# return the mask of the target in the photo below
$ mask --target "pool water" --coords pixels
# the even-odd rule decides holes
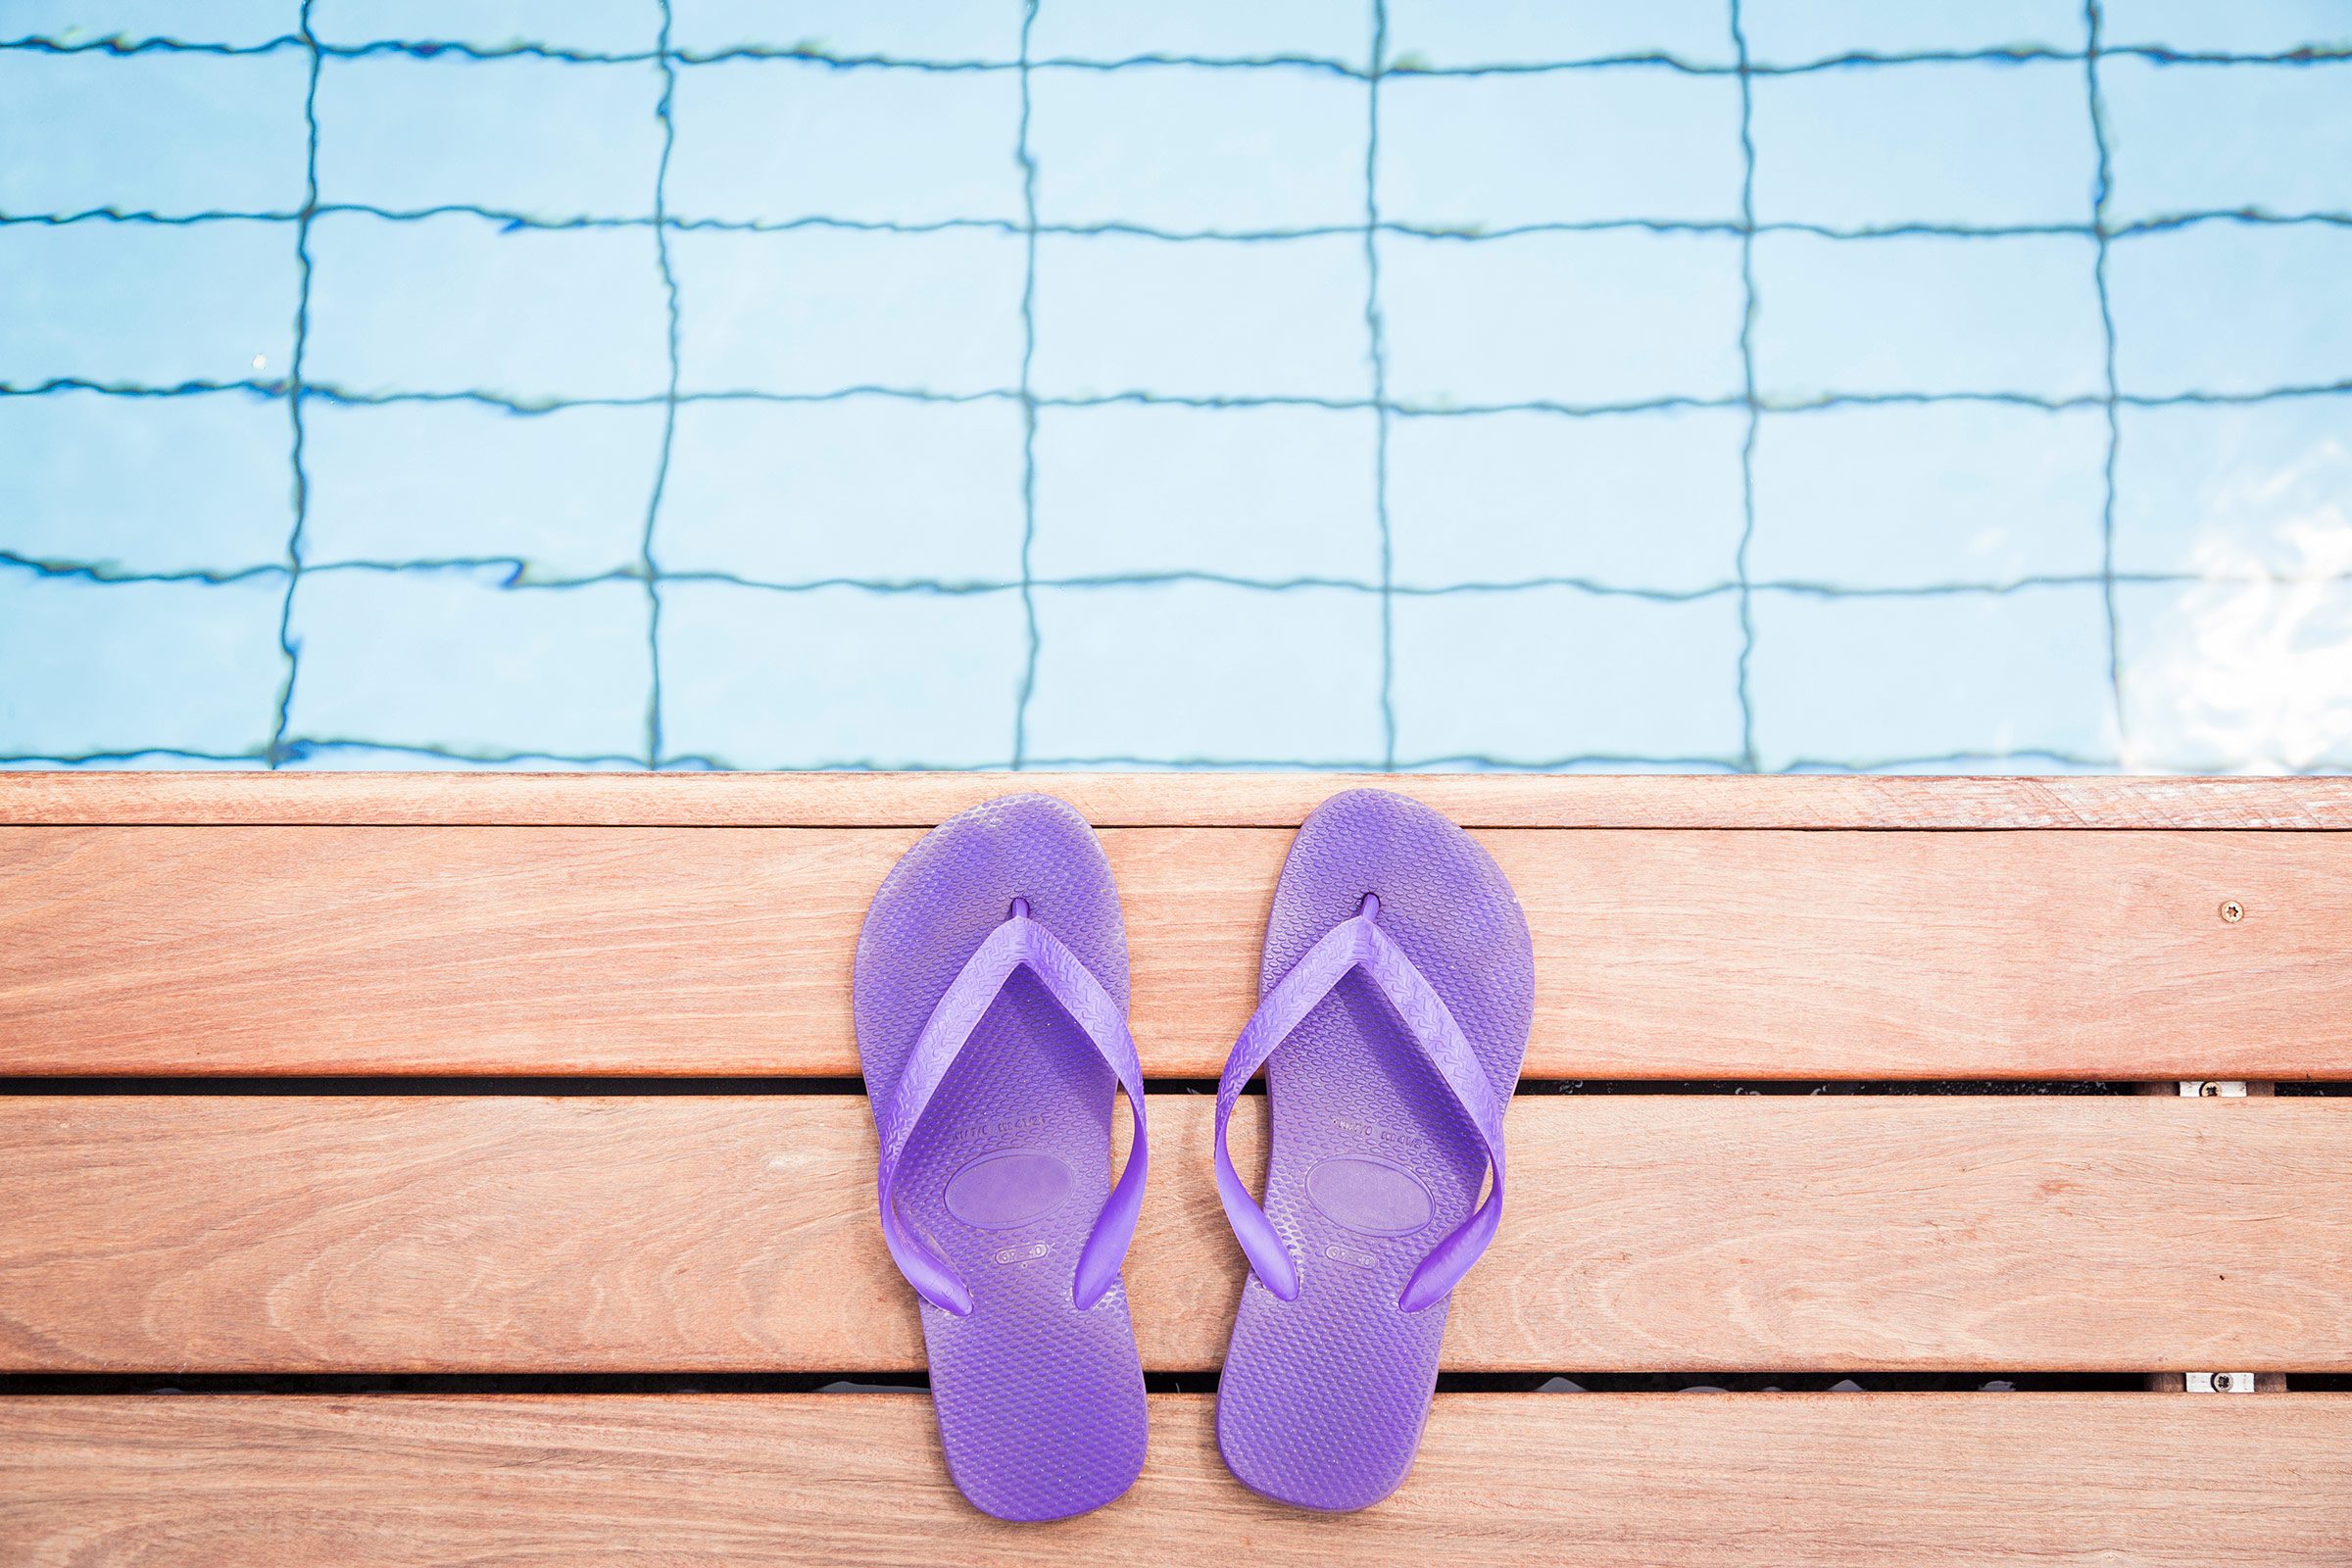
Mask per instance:
[[[742,767],[1178,765],[1749,769],[2330,771],[2352,761],[2352,5],[2326,3],[1691,4],[909,4],[0,0],[0,760],[12,765]]]

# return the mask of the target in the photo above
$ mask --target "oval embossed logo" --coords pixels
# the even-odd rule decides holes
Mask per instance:
[[[988,1154],[963,1167],[949,1183],[944,1196],[947,1208],[957,1220],[980,1229],[1003,1230],[1019,1226],[1053,1211],[1065,1200],[1074,1181],[1069,1167],[1059,1158],[1040,1151],[1020,1150]]]
[[[1418,1230],[1431,1220],[1434,1205],[1425,1188],[1409,1173],[1380,1161],[1356,1156],[1340,1156],[1324,1159],[1309,1172],[1305,1182],[1309,1200],[1320,1212],[1349,1230],[1372,1236],[1399,1236]]]

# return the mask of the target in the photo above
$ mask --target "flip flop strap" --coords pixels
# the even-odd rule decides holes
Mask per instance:
[[[1126,1167],[1107,1198],[1076,1264],[1072,1298],[1079,1309],[1091,1308],[1116,1280],[1140,1213],[1148,1167],[1145,1097],[1138,1055],[1121,1007],[1070,949],[1029,914],[1026,900],[1014,900],[1011,913],[980,944],[934,1008],[904,1066],[883,1124],[877,1192],[885,1240],[898,1268],[923,1298],[959,1317],[972,1311],[972,1297],[961,1276],[905,1224],[898,1213],[895,1193],[901,1158],[941,1082],[1016,968],[1027,967],[1111,1067],[1130,1107],[1134,1139]]]
[[[1497,1229],[1504,1190],[1505,1160],[1501,1128],[1502,1102],[1443,999],[1399,946],[1377,925],[1378,899],[1368,894],[1356,914],[1328,931],[1267,994],[1242,1032],[1219,1077],[1213,1159],[1219,1195],[1231,1226],[1259,1281],[1282,1301],[1296,1299],[1300,1286],[1298,1264],[1270,1219],[1250,1194],[1231,1161],[1227,1126],[1244,1085],[1348,973],[1360,967],[1383,995],[1474,1126],[1494,1174],[1490,1196],[1466,1221],[1440,1241],[1418,1265],[1398,1297],[1401,1310],[1415,1312],[1444,1298],[1480,1258]]]

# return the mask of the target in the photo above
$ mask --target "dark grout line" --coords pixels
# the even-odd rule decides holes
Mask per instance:
[[[527,417],[580,408],[659,408],[668,401],[665,392],[522,397],[485,388],[373,390],[311,380],[299,389],[304,399],[351,407],[465,403]],[[2104,407],[2104,393],[2050,395],[2008,388],[1824,393],[1799,397],[1758,397],[1762,412],[1811,415],[1848,408],[1978,405],[2016,407],[2051,412]],[[1665,395],[1621,401],[1572,402],[1540,399],[1494,403],[1387,403],[1386,411],[1398,417],[1447,419],[1522,414],[1584,418],[1740,409],[1740,394]],[[1165,407],[1219,411],[1293,408],[1354,412],[1376,407],[1369,398],[1294,394],[1173,394],[1130,388],[1104,393],[1033,396],[1039,408]],[[873,398],[949,405],[1022,401],[1018,386],[949,392],[915,386],[864,383],[804,393],[746,387],[681,390],[679,404],[753,403],[789,407]],[[196,378],[169,384],[96,379],[69,374],[26,383],[0,382],[0,398],[48,397],[78,393],[133,399],[238,394],[268,399],[286,397],[292,389],[285,380]],[[2115,400],[2121,408],[2238,407],[2352,395],[2352,376],[2328,381],[2236,391],[2195,389],[2167,393],[2119,393]]]
[[[468,572],[497,575],[481,584],[505,591],[558,591],[616,582],[708,584],[788,594],[849,589],[877,594],[962,597],[1007,593],[1026,587],[1085,590],[1205,585],[1273,593],[1323,591],[1414,598],[1514,594],[1553,589],[1661,604],[1693,603],[1736,594],[1772,592],[1828,600],[2009,596],[2037,589],[2096,587],[2112,583],[2165,586],[2322,586],[2352,582],[2352,570],[2287,571],[2256,567],[2215,571],[2045,572],[1904,584],[1877,584],[1811,578],[1729,578],[1690,587],[1658,588],[1567,574],[1403,584],[1336,574],[1267,577],[1192,568],[1015,578],[834,576],[801,579],[762,577],[712,568],[662,569],[635,564],[583,573],[547,572],[520,555],[465,557],[353,558],[303,562],[299,574]],[[288,573],[283,562],[149,570],[126,569],[109,562],[34,556],[0,548],[0,567],[101,585],[186,583],[216,586]]]
[[[1017,395],[1022,416],[1022,528],[1019,550],[1019,589],[1025,635],[1024,661],[1015,702],[1008,767],[1017,772],[1028,764],[1028,711],[1034,697],[1043,643],[1037,613],[1033,556],[1037,527],[1037,439],[1039,403],[1032,383],[1037,334],[1035,306],[1039,224],[1037,218],[1037,164],[1030,142],[1032,100],[1029,60],[1031,36],[1038,12],[1038,0],[1024,0],[1020,37],[1019,113],[1015,157],[1022,176],[1024,267],[1020,312],[1022,346]]]
[[[1388,48],[1386,0],[1371,0],[1370,76],[1367,82],[1367,129],[1364,177],[1366,221],[1363,238],[1368,289],[1364,309],[1375,422],[1373,495],[1379,565],[1380,665],[1378,699],[1384,768],[1395,769],[1397,751],[1397,727],[1395,699],[1394,572],[1393,525],[1389,501],[1390,430],[1385,318],[1382,307],[1379,251],[1378,164],[1380,148],[1380,85]]]
[[[2083,66],[2088,117],[2095,155],[2090,228],[2094,243],[2093,280],[2102,337],[2103,395],[2101,399],[2105,424],[2100,520],[2102,601],[2107,659],[2107,681],[2119,755],[2129,754],[2128,719],[2124,699],[2120,624],[2117,603],[2115,562],[2116,554],[2117,469],[2122,434],[2118,408],[2117,332],[2108,278],[2110,238],[2106,216],[2112,193],[2110,143],[2098,72],[2102,19],[2101,0],[2084,0],[2085,48]]]
[[[1752,773],[1760,770],[1750,675],[1755,640],[1749,563],[1756,522],[1755,454],[1760,425],[1754,336],[1758,306],[1753,265],[1756,152],[1752,129],[1752,75],[1740,0],[1729,0],[1729,24],[1737,61],[1740,104],[1739,136],[1742,170],[1740,192],[1740,256],[1742,307],[1738,345],[1742,376],[1740,404],[1744,416],[1740,453],[1741,524],[1735,551],[1738,621],[1741,639],[1735,671],[1736,699],[1740,721],[1740,769]]]
[[[655,533],[665,493],[674,444],[681,375],[680,339],[680,293],[670,256],[666,216],[666,180],[676,138],[672,109],[676,75],[668,46],[672,18],[669,0],[661,0],[660,62],[662,85],[656,112],[662,130],[662,147],[652,199],[657,269],[664,293],[666,316],[666,381],[662,406],[662,428],[640,539],[639,559],[648,604],[649,685],[645,717],[645,763],[650,769],[662,766],[664,748],[661,656],[662,576],[655,554]]]
[[[666,51],[676,65],[701,66],[744,62],[769,62],[828,69],[958,73],[1011,72],[1021,65],[1011,60],[836,53],[803,41],[795,44],[740,43],[712,48],[680,47]],[[575,65],[637,65],[657,58],[648,50],[587,50],[523,38],[492,45],[463,39],[411,36],[318,46],[329,58],[354,59],[382,55],[476,63],[524,58]],[[1386,66],[1378,74],[1408,79],[1442,79],[1613,70],[1666,70],[1698,76],[1732,75],[1736,66],[1654,49],[1571,58],[1444,66],[1409,59]],[[1924,65],[1973,64],[2006,67],[2078,62],[2082,53],[2045,44],[2025,43],[1975,49],[1861,50],[1751,65],[1757,75],[1799,75],[1832,71]],[[1363,78],[1373,71],[1331,56],[1297,51],[1239,56],[1159,53],[1107,57],[1053,56],[1028,62],[1036,69],[1098,73],[1152,69],[1307,71]],[[177,53],[229,57],[260,55],[301,46],[304,40],[291,33],[241,43],[120,32],[78,38],[35,33],[0,39],[0,49],[54,55]],[[2198,50],[2154,43],[2115,46],[2106,52],[2168,67],[2324,67],[2352,61],[2352,50],[2332,41],[2275,51]]]
[[[2328,210],[2276,212],[2250,207],[2178,210],[2100,227],[2088,222],[1971,223],[1925,220],[1849,225],[1788,219],[1746,222],[1735,218],[1650,218],[1638,216],[1532,221],[1472,227],[1435,225],[1403,220],[1377,220],[1372,230],[1404,238],[1458,244],[1482,244],[1539,235],[1639,231],[1668,235],[1794,234],[1845,242],[1916,237],[1968,240],[2033,237],[2133,238],[2216,222],[2253,227],[2352,226],[2352,213]],[[678,232],[781,234],[819,229],[917,236],[964,230],[1020,235],[1028,225],[1001,218],[947,218],[917,221],[853,218],[824,214],[770,218],[533,212],[459,201],[404,209],[354,201],[322,201],[310,211],[314,217],[355,217],[398,223],[444,218],[472,218],[505,230],[585,231],[661,226]],[[1367,232],[1365,223],[1326,223],[1265,228],[1175,228],[1127,220],[1109,220],[1086,222],[1038,222],[1039,234],[1083,238],[1117,236],[1183,244],[1261,244],[1353,236]],[[180,227],[231,222],[297,223],[304,209],[160,209],[105,206],[31,212],[0,211],[0,226],[59,227],[87,222]]]
[[[319,137],[317,103],[321,68],[319,47],[311,26],[312,0],[302,0],[299,15],[300,36],[308,51],[308,75],[304,106],[306,139],[304,203],[295,217],[295,253],[298,270],[298,289],[285,388],[290,432],[291,509],[293,514],[286,545],[286,583],[278,619],[277,641],[285,662],[285,676],[276,695],[270,737],[264,757],[272,770],[289,759],[286,738],[299,669],[299,645],[291,633],[292,611],[302,572],[310,488],[306,466],[305,394],[313,270],[309,239],[318,205],[318,170]]]

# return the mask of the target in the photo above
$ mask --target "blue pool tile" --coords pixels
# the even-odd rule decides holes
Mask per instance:
[[[2111,246],[2108,280],[2116,330],[2117,383],[2127,395],[2169,396],[2191,392],[2240,393],[2352,381],[2352,228],[2317,225],[2259,226],[2210,221],[2182,229],[2132,236]]]
[[[1740,411],[1701,409],[1574,417],[1540,412],[1395,418],[1388,439],[1388,498],[1396,583],[1427,588],[1557,577],[1607,587],[1689,593],[1733,582],[1742,516],[1740,451],[1747,421]]]
[[[791,593],[724,584],[675,583],[663,585],[661,632],[666,756],[702,758],[733,767],[789,768],[848,765],[890,767],[1004,766],[1010,755],[1014,710],[1028,649],[1020,597],[1010,590],[970,594],[882,593],[845,586]]]
[[[1163,230],[1258,231],[1363,223],[1369,93],[1362,81],[1306,67],[1243,70],[1143,65],[1112,72],[1052,68],[1031,74],[1030,148],[1037,167],[1038,217],[1050,224],[1131,223]]]
[[[1018,60],[1023,14],[1021,0],[897,0],[886,6],[848,0],[671,0],[671,46],[690,53],[709,54],[734,50],[802,50],[827,58],[876,58],[939,62],[1013,62]]]
[[[1378,581],[1379,533],[1375,496],[1376,417],[1371,411],[1280,407],[1242,411],[1164,406],[1108,405],[1042,410],[1038,423],[1034,572],[1046,578],[1177,572],[1211,572],[1266,580],[1316,577]]]
[[[1195,0],[1178,7],[1142,0],[1043,0],[1031,34],[1031,58],[1104,62],[1150,57],[1187,57],[1221,60],[1255,60],[1299,57],[1333,61],[1359,72],[1368,68],[1372,29],[1369,8],[1355,0],[1303,0],[1288,5],[1267,5],[1258,0]]]
[[[1041,647],[1027,728],[1029,755],[1036,761],[1127,759],[1155,762],[1206,760],[1301,764],[1376,763],[1381,760],[1379,597],[1349,589],[1306,588],[1279,591],[1199,582],[1133,587],[1039,589],[1035,595]]]
[[[482,390],[523,400],[660,396],[666,386],[666,307],[650,229],[514,230],[483,219],[454,215],[402,222],[350,214],[329,214],[313,223],[310,246],[314,264],[306,370],[311,380],[362,392]]]
[[[1763,588],[1754,594],[1750,688],[1760,763],[1769,770],[1818,764],[1864,768],[1948,758],[2084,759],[2113,764],[2116,753],[2108,687],[2106,623],[2099,586],[2030,587],[1999,595],[1979,592],[1838,598]]]
[[[461,43],[491,51],[522,45],[600,54],[647,52],[657,47],[661,9],[642,0],[315,0],[311,16],[314,34],[324,44],[357,47],[378,39],[419,43]]]
[[[305,574],[293,595],[290,629],[299,662],[288,718],[288,736],[306,741],[348,741],[490,754],[523,752],[563,757],[642,754],[650,672],[648,595],[638,582],[610,582],[564,588],[506,588],[497,569],[426,571],[321,570]]]
[[[1018,406],[1007,399],[950,405],[871,396],[810,404],[703,403],[681,407],[656,536],[656,555],[662,570],[723,572],[778,584],[833,580],[1017,581],[1022,534],[1023,421]],[[787,614],[796,601],[778,600],[774,608]]]
[[[2112,151],[2113,188],[2108,215],[2111,223],[2125,223],[2190,213],[2253,209],[2273,216],[2352,212],[2352,61],[2303,67],[2162,65],[2128,56],[2101,62],[2100,76]]]
[[[1087,397],[1141,392],[1192,397],[1279,396],[1361,400],[1370,394],[1369,339],[1363,317],[1367,276],[1361,236],[1332,236],[1275,241],[1172,241],[1130,235],[1045,235],[1037,246],[1033,386],[1046,397]]]
[[[1384,85],[1380,99],[1379,206],[1384,221],[1474,231],[1530,224],[1636,220],[1736,223],[1743,172],[1738,83],[1727,75],[1690,75],[1662,66],[1486,76],[1398,76]]]
[[[2307,49],[2342,50],[2352,46],[2352,20],[2338,0],[2234,0],[2224,6],[2205,0],[2104,0],[2101,41],[2104,48],[2163,48],[2190,52],[2284,54]]]
[[[0,564],[0,753],[53,759],[172,749],[215,755],[260,756],[270,741],[284,664],[277,638],[285,579],[271,575],[220,584],[189,582],[110,584],[47,577]]]
[[[2072,63],[2038,62],[2024,65],[1934,64],[1826,71],[1755,79],[1751,127],[1755,148],[1754,213],[1759,222],[1804,222],[1845,229],[1914,223],[1977,226],[2089,223],[2097,162],[2082,68]]]
[[[1582,405],[1736,396],[1741,383],[1738,342],[1742,306],[1738,240],[1730,235],[1605,231],[1530,234],[1474,242],[1383,234],[1378,242],[1391,397],[1400,402],[1436,406],[1553,402]]]
[[[65,43],[85,43],[111,37],[132,44],[157,39],[252,49],[300,32],[301,0],[12,0],[0,19],[0,39],[43,38]]]
[[[816,228],[775,233],[695,231],[674,235],[668,248],[679,290],[681,385],[689,391],[760,390],[796,394],[824,394],[866,385],[952,395],[1002,392],[1018,385],[1022,344],[1023,241],[1010,233],[970,229],[909,234]]]
[[[1761,66],[1799,67],[1853,54],[1887,56],[1923,53],[1969,53],[2010,50],[2082,51],[2087,36],[2083,7],[2075,0],[1972,0],[1966,5],[1885,4],[1878,0],[1744,0],[1740,12],[1751,61]]]
[[[1753,258],[1757,310],[1753,338],[1759,395],[1769,400],[1804,401],[1830,394],[2005,393],[2057,399],[2093,396],[2104,389],[2104,343],[2094,283],[2095,247],[2089,237],[2040,236],[1967,240],[1912,236],[1855,241],[1778,231],[1757,236]]]
[[[1395,696],[1399,759],[1409,765],[1444,760],[1530,765],[1587,758],[1651,758],[1693,762],[1737,760],[1741,743],[1736,677],[1740,643],[1737,600],[1730,594],[1673,604],[1557,586],[1507,591],[1399,597],[1395,603]]]
[[[1748,559],[1752,579],[1885,588],[1955,583],[2003,584],[2034,576],[2097,576],[2102,564],[2101,517],[2108,434],[2104,413],[2092,407],[2052,411],[1988,404],[1857,406],[1762,416],[1753,466],[1756,521]]]
[[[662,73],[650,63],[589,65],[531,57],[478,61],[455,55],[422,60],[394,54],[328,60],[321,67],[317,103],[319,199],[406,212],[465,204],[543,220],[649,217],[652,212],[662,139],[657,113],[662,86]]]
[[[227,393],[166,399],[125,399],[79,391],[0,402],[0,552],[48,562],[95,564],[120,572],[231,572],[282,563],[292,522],[291,424],[284,402],[256,395]]]
[[[181,216],[209,212],[294,213],[305,195],[305,97],[309,73],[306,56],[281,51],[259,55],[147,54],[128,57],[0,52],[0,211],[16,216],[68,214],[98,210]]]
[[[0,383],[23,387],[58,378],[163,385],[198,380],[229,382],[282,378],[291,358],[293,307],[299,291],[292,225],[274,222],[229,221],[172,227],[93,221],[59,226],[0,225],[0,276],[8,279],[10,309],[0,313]]]
[[[635,568],[662,435],[662,411],[656,407],[581,407],[526,416],[471,403],[353,406],[316,401],[305,410],[305,467],[310,483],[303,558],[308,565],[346,561],[389,563],[491,558],[518,561],[528,579],[573,578]]]
[[[677,134],[665,185],[667,211],[681,220],[780,222],[822,217],[870,222],[934,223],[962,219],[1018,222],[1023,213],[1022,175],[1016,155],[1021,114],[1019,77],[1013,73],[869,69],[844,70],[799,60],[725,60],[680,71],[672,110]]]
[[[2135,769],[2197,772],[2344,771],[2352,768],[2352,578],[2351,536],[2339,532],[2333,554],[2334,574],[2315,580],[2285,583],[2124,584],[2118,587],[2118,626],[2127,744],[2124,765]]]
[[[2311,575],[2333,569],[2332,559],[2352,530],[2352,397],[2333,396],[2229,406],[2126,407],[2120,410],[2117,466],[2116,559],[2119,571],[2243,576],[2259,574]]]
[[[1405,69],[1451,69],[1578,62],[1637,56],[1664,56],[1694,65],[1728,68],[1736,62],[1727,7],[1721,0],[1660,0],[1644,5],[1566,5],[1538,0],[1392,0],[1388,7],[1388,53],[1392,65]]]

